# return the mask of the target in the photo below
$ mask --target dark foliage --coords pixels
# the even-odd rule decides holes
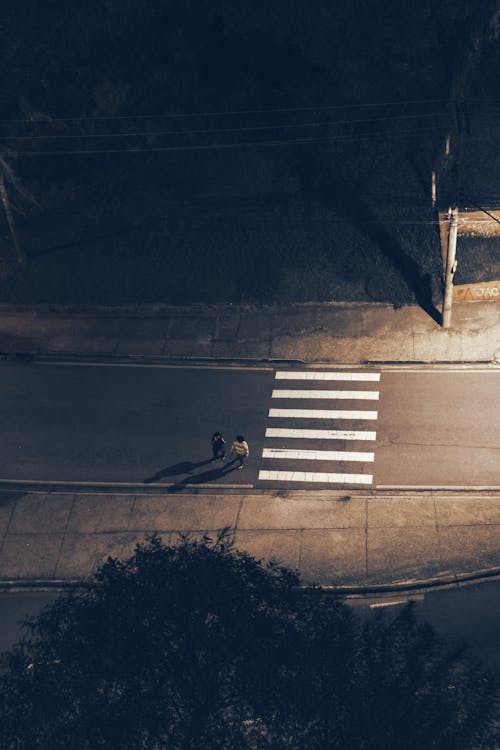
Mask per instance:
[[[295,575],[275,565],[265,567],[249,556],[232,550],[223,536],[214,542],[182,540],[177,547],[165,547],[157,537],[137,548],[134,556],[124,561],[109,559],[85,586],[61,598],[28,624],[25,640],[5,656],[0,686],[0,747],[4,750],[109,750],[245,749],[308,750],[380,748],[385,750],[493,748],[495,689],[492,679],[468,661],[462,648],[450,648],[439,640],[430,626],[419,624],[410,607],[391,621],[378,617],[360,624],[346,605],[316,592],[300,592]]]

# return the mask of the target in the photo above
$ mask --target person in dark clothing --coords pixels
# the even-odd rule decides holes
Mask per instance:
[[[224,460],[226,451],[226,442],[224,438],[220,432],[215,432],[212,436],[211,440],[213,455],[212,462],[216,461],[217,459]]]

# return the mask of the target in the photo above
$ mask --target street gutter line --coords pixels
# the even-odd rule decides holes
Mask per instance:
[[[189,488],[193,487],[234,489],[245,488],[253,488],[254,484],[238,484],[192,483],[190,484],[182,482],[165,483],[155,482],[148,483],[140,482],[121,482],[99,481],[81,481],[77,482],[69,480],[31,480],[9,479],[0,479],[0,484],[5,483],[14,485],[38,485],[88,487],[129,487],[134,488],[163,487],[167,488],[172,487],[185,487]]]
[[[500,375],[500,369],[497,365],[495,369],[480,369],[463,366],[450,366],[444,369],[407,368],[394,366],[384,370],[385,374],[394,372],[403,373],[408,373],[429,374],[433,375],[440,374],[448,374],[452,373],[457,374],[489,374]]]
[[[33,364],[47,366],[68,366],[91,367],[111,367],[134,368],[178,369],[215,370],[240,371],[263,371],[270,372],[274,370],[274,367],[259,366],[260,367],[250,366],[210,365],[182,364],[144,363],[127,363],[105,362],[56,361],[33,360]]]
[[[341,596],[347,598],[355,598],[369,596],[373,597],[396,594],[403,595],[407,592],[425,592],[431,590],[458,588],[483,582],[500,580],[500,568],[496,567],[467,573],[458,573],[447,576],[420,580],[391,582],[376,584],[372,583],[331,586],[327,584],[313,587],[305,585],[297,587],[298,591],[306,596]],[[27,578],[23,579],[0,579],[0,592],[7,592],[65,590],[69,588],[89,586],[89,582],[82,579],[44,579]]]
[[[475,485],[390,485],[378,484],[375,489],[382,490],[445,490],[488,491],[496,491],[500,490],[500,485],[483,486]]]

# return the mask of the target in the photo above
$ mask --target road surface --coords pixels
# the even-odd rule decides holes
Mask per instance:
[[[362,368],[320,369],[197,367],[85,365],[2,362],[0,366],[0,416],[2,427],[0,480],[53,482],[57,481],[173,485],[297,488],[481,487],[500,488],[500,421],[498,417],[499,371],[491,369],[378,369]],[[251,456],[242,472],[227,462],[210,463],[210,434],[219,429],[229,442],[241,431],[250,444]]]
[[[495,580],[462,587],[426,592],[417,603],[417,611],[420,617],[430,622],[443,636],[470,643],[472,656],[481,660],[485,667],[500,675],[500,636],[497,624],[500,619],[500,582]],[[46,604],[50,604],[57,596],[57,592],[45,591],[0,593],[0,653],[10,648],[22,635],[17,623],[28,615],[36,615]],[[371,603],[388,603],[386,598],[372,599]],[[359,611],[359,605],[363,601],[359,599],[355,611]],[[389,615],[395,610],[390,607]]]

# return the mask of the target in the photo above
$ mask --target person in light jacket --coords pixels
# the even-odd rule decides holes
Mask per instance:
[[[245,440],[243,435],[239,434],[236,438],[232,444],[231,449],[231,453],[234,454],[239,461],[238,469],[243,469],[244,462],[249,455],[249,446]]]

